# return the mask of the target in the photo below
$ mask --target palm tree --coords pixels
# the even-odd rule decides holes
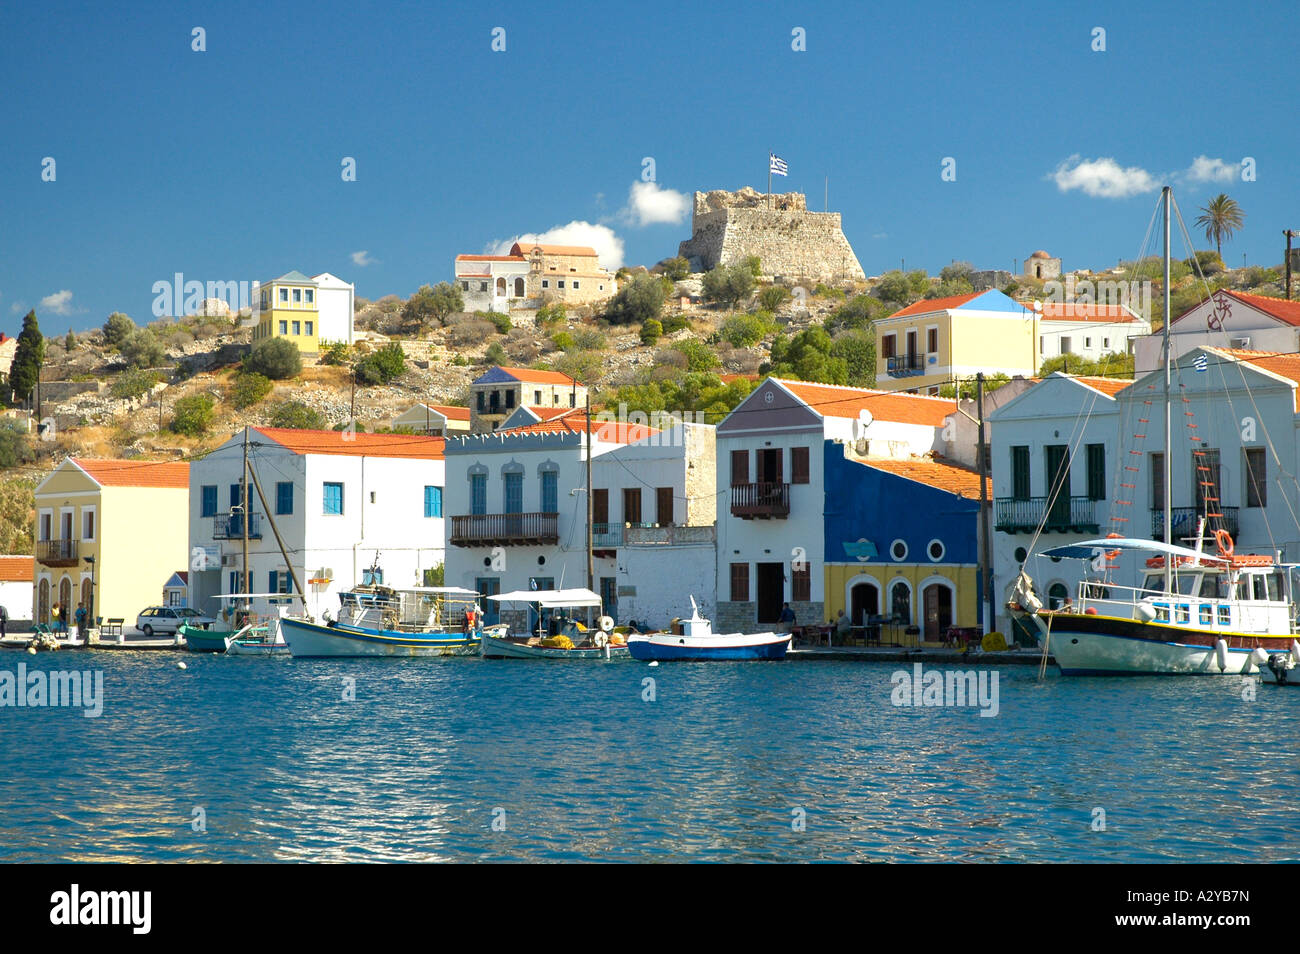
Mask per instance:
[[[1215,241],[1217,251],[1221,259],[1221,243],[1224,238],[1231,239],[1233,233],[1243,226],[1244,215],[1237,202],[1225,194],[1221,194],[1210,201],[1208,205],[1201,210],[1204,214],[1198,217],[1195,223],[1199,226],[1204,226],[1207,239]]]

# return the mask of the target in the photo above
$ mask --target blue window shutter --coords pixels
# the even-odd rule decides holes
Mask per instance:
[[[424,486],[424,516],[427,518],[440,518],[442,515],[442,488],[430,485]]]
[[[471,478],[471,512],[475,515],[482,515],[487,513],[487,478],[486,474],[473,474]]]
[[[542,472],[541,478],[542,484],[542,504],[541,508],[543,512],[552,513],[557,512],[558,508],[557,473],[553,471]]]
[[[278,584],[277,571],[271,570],[273,571],[269,571],[268,577],[269,581],[268,586],[268,592],[273,593],[278,592]]]
[[[293,482],[277,482],[277,515],[292,515],[293,511]]]
[[[216,515],[218,507],[218,487],[215,485],[206,485],[202,487],[202,517],[211,517]]]

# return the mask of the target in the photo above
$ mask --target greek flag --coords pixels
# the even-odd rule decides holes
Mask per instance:
[[[1202,373],[1207,371],[1208,363],[1208,357],[1204,354],[1200,354],[1193,363],[1195,370]]]
[[[770,163],[769,167],[770,173],[782,176],[788,176],[788,167],[786,162],[782,159],[774,154],[769,154]]]

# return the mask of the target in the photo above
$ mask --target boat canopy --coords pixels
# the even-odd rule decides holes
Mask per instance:
[[[269,592],[267,593],[230,593],[216,594],[216,598],[221,600],[262,598],[299,599],[298,594],[285,592]]]
[[[1100,551],[1141,551],[1199,560],[1204,563],[1227,563],[1231,560],[1213,552],[1203,551],[1147,539],[1133,538],[1104,538],[1059,546],[1043,551],[1042,555],[1050,557],[1088,559],[1095,559]]]
[[[499,602],[511,601],[536,603],[545,608],[578,607],[600,606],[602,601],[599,595],[586,588],[574,588],[557,590],[519,590],[506,593],[488,596],[489,599]]]
[[[452,586],[433,587],[418,586],[414,587],[394,587],[396,591],[424,594],[453,595],[475,596],[479,595],[475,590]]]

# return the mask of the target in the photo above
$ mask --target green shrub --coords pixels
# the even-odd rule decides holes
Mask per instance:
[[[604,335],[595,329],[582,328],[574,331],[572,335],[574,347],[580,350],[604,350],[608,344]]]
[[[664,285],[658,277],[647,275],[638,275],[625,285],[610,301],[605,310],[604,317],[613,324],[642,324],[648,319],[660,317],[666,295]]]
[[[752,255],[746,257],[743,261],[744,268],[747,268],[753,278],[758,279],[762,275],[761,266],[761,259],[757,256]]]
[[[502,344],[498,341],[493,341],[486,350],[484,358],[487,363],[498,365],[505,364],[508,360],[508,356]]]
[[[143,368],[154,367],[162,362],[164,353],[163,346],[151,332],[145,329],[137,329],[129,334],[120,344],[120,353],[128,368]]]
[[[158,380],[158,376],[156,372],[140,368],[132,368],[117,376],[110,386],[110,393],[114,398],[123,399],[138,399],[148,392]]]
[[[792,297],[790,290],[782,285],[773,285],[763,289],[759,294],[758,299],[760,306],[767,311],[775,312],[787,301]]]
[[[688,364],[688,371],[693,372],[707,371],[717,367],[720,363],[715,353],[704,343],[696,339],[689,338],[675,344],[673,348],[686,357]]]
[[[536,326],[542,328],[563,323],[567,320],[567,312],[563,303],[556,302],[545,306],[538,310],[535,319]]]
[[[575,345],[573,335],[566,331],[561,331],[551,335],[551,342],[555,348],[564,351],[569,351],[574,349]]]
[[[245,372],[258,373],[272,380],[282,380],[295,377],[301,373],[302,366],[301,355],[296,345],[284,338],[272,338],[259,343],[244,359],[242,365]]]
[[[721,339],[728,342],[734,347],[751,347],[762,341],[770,329],[770,324],[759,315],[743,314],[734,314],[720,325],[719,334]]]
[[[658,320],[654,319],[648,319],[643,324],[640,331],[640,339],[643,345],[654,345],[662,336],[664,331],[662,323]]]
[[[179,399],[174,406],[174,412],[170,427],[173,432],[192,437],[202,436],[212,424],[214,404],[212,398],[203,394],[196,394]]]
[[[106,344],[113,346],[119,346],[136,328],[134,322],[126,314],[115,312],[109,315],[102,329]]]
[[[467,366],[470,364],[469,360],[463,355],[458,354],[452,359],[451,364],[454,366],[462,367]]]
[[[345,342],[333,342],[327,346],[320,356],[319,363],[334,366],[344,366],[348,364],[351,358],[351,350]]]
[[[722,304],[733,308],[752,293],[755,282],[754,274],[746,263],[732,266],[718,266],[705,274],[702,284],[702,293],[705,300]]]
[[[328,422],[321,413],[300,402],[290,401],[277,405],[270,417],[270,426],[281,428],[323,430],[328,429]]]
[[[504,334],[508,333],[511,329],[512,325],[511,320],[508,314],[489,311],[476,311],[476,316],[490,323],[495,329],[497,333]]]
[[[690,325],[685,313],[673,313],[662,317],[662,328],[663,334],[668,335],[686,328]]]
[[[401,375],[406,369],[404,350],[398,342],[390,342],[382,348],[363,357],[354,367],[354,373],[357,383],[365,385],[386,384]]]
[[[463,298],[459,287],[446,282],[442,282],[435,286],[423,285],[406,301],[401,310],[402,320],[409,324],[413,324],[422,329],[434,319],[444,326],[450,313],[462,311],[464,307]]]
[[[273,387],[272,382],[264,375],[253,372],[240,372],[235,375],[231,391],[231,401],[234,407],[241,410],[256,404],[270,394]]]
[[[578,351],[574,350],[561,356],[554,362],[553,369],[557,371],[568,375],[583,384],[592,387],[599,379],[604,370],[605,359],[600,353],[591,351]]]
[[[662,265],[662,274],[666,277],[675,282],[687,278],[690,273],[690,268],[688,260],[684,257],[679,256],[666,260]]]

